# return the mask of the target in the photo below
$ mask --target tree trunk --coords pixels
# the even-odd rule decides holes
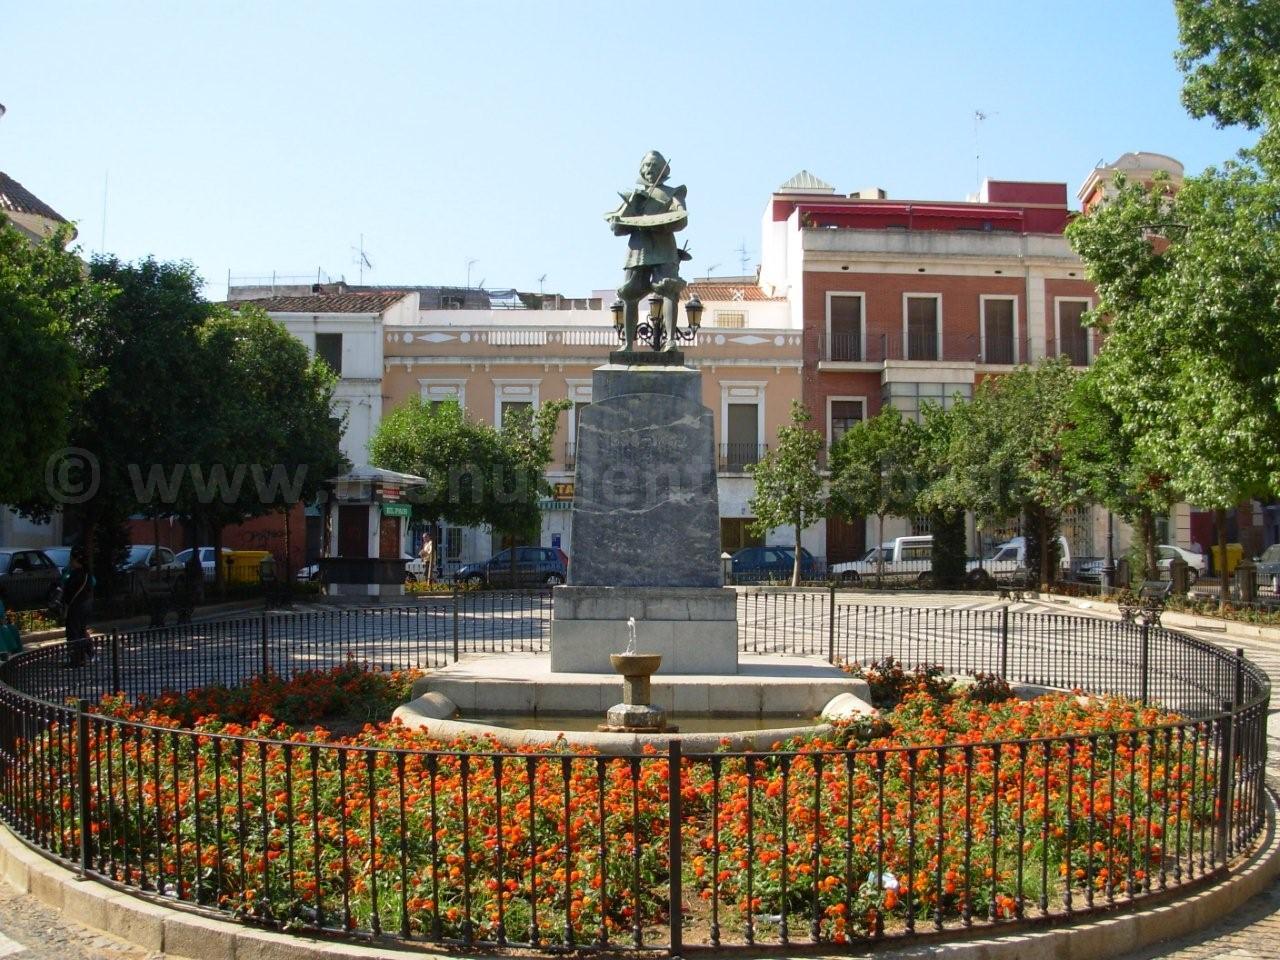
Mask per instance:
[[[1141,534],[1143,539],[1144,561],[1147,577],[1151,579],[1157,579],[1159,570],[1155,539],[1155,519],[1154,512],[1148,508],[1141,510],[1140,518]]]
[[[291,562],[291,519],[290,514],[293,505],[286,503],[283,510],[284,518],[284,539],[283,580],[280,579],[280,571],[277,571],[277,583],[281,591],[281,595],[287,597],[293,583],[293,572]]]
[[[791,582],[792,587],[798,587],[800,583],[801,573],[801,552],[802,526],[803,520],[801,515],[796,515],[795,520],[794,558]]]
[[[1215,523],[1217,527],[1217,535],[1219,562],[1219,600],[1220,606],[1228,605],[1230,598],[1230,580],[1227,570],[1227,539],[1226,509],[1219,508],[1215,510]]]
[[[1048,515],[1045,509],[1041,508],[1036,510],[1039,535],[1039,552],[1040,574],[1039,581],[1042,589],[1048,589],[1052,584],[1053,546],[1049,541],[1049,530]]]
[[[876,569],[877,583],[878,588],[882,584],[884,567],[883,542],[883,523],[884,513],[877,514],[878,522],[878,531],[876,548],[877,556],[877,565]]]
[[[218,523],[211,526],[211,539],[214,552],[215,580],[215,593],[220,597],[225,595],[225,575],[224,560],[222,552],[223,534],[222,524]]]

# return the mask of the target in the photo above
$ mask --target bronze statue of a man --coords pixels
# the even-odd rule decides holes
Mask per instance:
[[[620,193],[622,204],[605,217],[616,236],[629,236],[627,257],[624,266],[625,280],[616,292],[624,304],[624,351],[633,351],[636,337],[639,301],[653,291],[664,299],[663,317],[666,335],[663,350],[676,350],[675,324],[680,294],[686,284],[679,278],[679,262],[690,257],[688,253],[677,248],[674,234],[687,226],[686,187],[666,185],[670,170],[669,162],[657,151],[649,151],[642,160],[636,188],[627,193]]]

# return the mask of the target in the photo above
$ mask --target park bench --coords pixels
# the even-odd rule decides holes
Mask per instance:
[[[1128,596],[1120,601],[1119,608],[1122,620],[1129,623],[1137,623],[1140,616],[1144,624],[1160,626],[1161,616],[1171,592],[1172,582],[1165,580],[1149,580],[1143,582],[1136,594]]]
[[[1033,584],[1030,570],[1024,567],[1017,570],[1009,577],[999,582],[999,599],[1021,602],[1024,598],[1025,592],[1030,590]]]

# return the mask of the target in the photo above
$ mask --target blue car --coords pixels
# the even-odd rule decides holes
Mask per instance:
[[[557,585],[565,583],[567,570],[560,551],[555,548],[533,547],[518,547],[516,556],[515,577],[515,586]],[[511,552],[507,549],[480,563],[467,564],[459,568],[455,575],[455,581],[474,586],[486,585],[501,586],[511,586]]]
[[[785,546],[759,546],[743,548],[731,557],[734,582],[741,583],[777,581],[789,581],[793,572],[795,557],[794,548]],[[813,580],[820,576],[819,565],[813,556],[801,547],[801,580]]]

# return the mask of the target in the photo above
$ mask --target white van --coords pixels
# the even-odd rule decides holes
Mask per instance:
[[[982,579],[982,573],[994,579],[1007,579],[1027,569],[1027,546],[1025,537],[1019,536],[994,546],[983,559],[969,561],[967,568],[970,579]],[[1066,574],[1070,569],[1071,562],[1070,549],[1065,537],[1059,536],[1058,541],[1060,556],[1060,576]]]
[[[932,567],[933,535],[915,535],[895,538],[869,550],[860,560],[836,564],[830,567],[830,573],[835,579],[850,583],[882,576],[886,579],[927,579]]]

